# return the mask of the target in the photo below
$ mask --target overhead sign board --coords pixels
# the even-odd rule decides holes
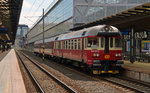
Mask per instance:
[[[6,28],[0,28],[0,34],[3,33],[7,33],[8,31],[8,29]]]
[[[121,35],[129,35],[129,32],[131,31],[127,30],[121,30],[119,31],[123,34]]]
[[[146,41],[142,41],[142,52],[150,52],[150,40],[144,40]]]

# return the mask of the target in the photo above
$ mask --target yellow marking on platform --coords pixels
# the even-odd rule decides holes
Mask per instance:
[[[5,92],[3,93],[8,93],[9,89],[9,85],[10,77],[10,71],[9,69],[8,78],[7,76],[7,81],[5,89]]]

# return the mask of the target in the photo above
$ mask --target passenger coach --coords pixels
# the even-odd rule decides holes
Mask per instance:
[[[89,69],[94,73],[92,74],[110,73],[115,74],[119,73],[119,70],[122,64],[123,64],[122,57],[122,37],[120,32],[116,27],[104,25],[99,25],[93,27],[87,28],[77,31],[70,32],[65,34],[61,34],[57,36],[55,36],[45,40],[45,54],[53,58],[57,58],[58,60],[68,62],[65,60],[68,60],[73,64]],[[33,45],[35,46],[34,51],[34,53],[38,54],[42,53],[42,45],[43,47],[42,41],[38,41]]]

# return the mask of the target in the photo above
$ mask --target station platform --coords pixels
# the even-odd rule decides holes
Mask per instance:
[[[137,61],[133,63],[133,64],[128,61],[127,62],[125,59],[124,64],[122,67],[125,69],[133,70],[141,72],[149,73],[150,75],[150,63],[143,62],[139,62]]]
[[[130,77],[136,79],[141,80],[146,82],[150,82],[150,63],[143,62],[139,62],[137,61],[133,63],[133,64],[126,60],[124,60],[124,63],[122,67],[123,68],[123,72],[122,72],[124,76]]]
[[[18,62],[15,52],[14,48],[13,50],[12,48],[7,55],[0,61],[0,93],[26,93],[26,91],[25,87],[21,73]],[[1,53],[0,56],[2,55]]]

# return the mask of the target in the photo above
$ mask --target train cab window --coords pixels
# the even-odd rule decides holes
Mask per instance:
[[[90,37],[92,38],[87,38],[87,48],[98,49],[99,47],[99,38],[97,37]]]
[[[104,48],[105,43],[104,39],[105,40],[103,36],[101,39],[101,48]]]
[[[122,39],[120,38],[115,38],[115,48],[121,48],[122,46]]]
[[[110,41],[110,48],[113,48],[113,38],[111,36]]]

